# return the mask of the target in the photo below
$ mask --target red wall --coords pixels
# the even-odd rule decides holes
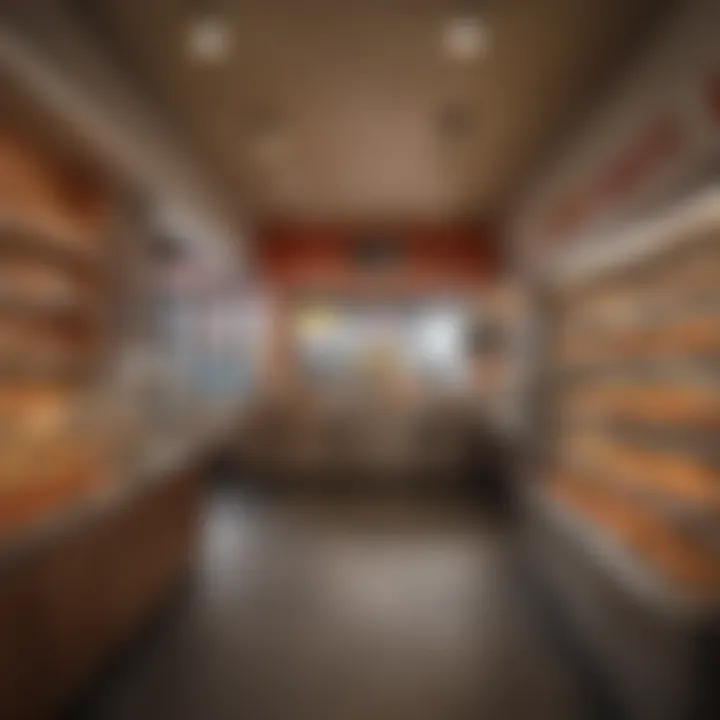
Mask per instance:
[[[290,290],[323,290],[345,292],[413,293],[446,289],[475,290],[497,270],[496,234],[491,228],[477,224],[399,224],[379,226],[328,223],[324,224],[273,224],[262,228],[258,234],[257,259],[262,279],[279,289]],[[400,259],[390,267],[370,271],[357,265],[354,255],[362,237],[386,237],[400,245]]]

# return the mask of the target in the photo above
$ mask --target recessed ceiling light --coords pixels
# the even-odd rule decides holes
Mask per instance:
[[[458,16],[449,19],[446,23],[443,32],[442,41],[445,52],[453,59],[464,61],[474,60],[485,55],[489,52],[491,44],[491,33],[486,23],[474,16]]]
[[[233,31],[226,19],[218,15],[204,15],[192,21],[187,32],[187,49],[193,59],[206,64],[216,64],[225,61],[231,53],[233,42]]]

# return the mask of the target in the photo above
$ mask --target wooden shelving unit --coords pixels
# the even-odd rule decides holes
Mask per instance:
[[[0,536],[13,534],[20,528],[71,504],[106,476],[102,462],[102,426],[82,422],[83,410],[99,379],[110,332],[111,289],[108,238],[111,194],[99,176],[87,174],[65,155],[57,153],[21,133],[0,133],[0,454],[4,458],[0,472]]]
[[[545,279],[550,295],[548,314],[552,337],[546,359],[546,396],[554,428],[550,436],[543,490],[564,516],[574,515],[578,520],[573,526],[593,528],[584,539],[606,537],[615,550],[629,558],[624,567],[640,567],[668,590],[667,598],[688,597],[711,605],[720,599],[720,311],[720,192],[712,190],[629,232],[565,255],[550,268]]]

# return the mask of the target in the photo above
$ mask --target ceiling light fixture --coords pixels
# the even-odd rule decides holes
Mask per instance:
[[[473,15],[461,15],[449,19],[443,29],[442,41],[444,50],[452,59],[462,61],[471,61],[486,55],[490,51],[491,41],[491,33],[486,23]]]
[[[198,17],[190,23],[187,33],[187,49],[193,59],[205,64],[217,64],[226,60],[232,51],[233,39],[233,32],[228,22],[221,15],[207,14]]]

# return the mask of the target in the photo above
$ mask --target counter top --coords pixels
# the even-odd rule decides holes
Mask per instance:
[[[209,444],[209,435],[195,433],[192,438],[155,440],[149,452],[139,450],[142,460],[124,470],[124,477],[109,478],[97,490],[91,491],[78,502],[58,508],[55,512],[8,532],[4,537],[0,537],[0,570],[66,533],[98,519],[141,494],[161,484],[173,481],[177,477],[175,473],[195,462]]]
[[[197,471],[202,447],[192,443],[158,444],[153,457],[145,457],[135,476],[98,492],[12,534],[0,552],[0,664],[0,716],[22,720],[43,720],[69,708],[107,665],[149,621],[192,568],[201,511],[200,477]]]

